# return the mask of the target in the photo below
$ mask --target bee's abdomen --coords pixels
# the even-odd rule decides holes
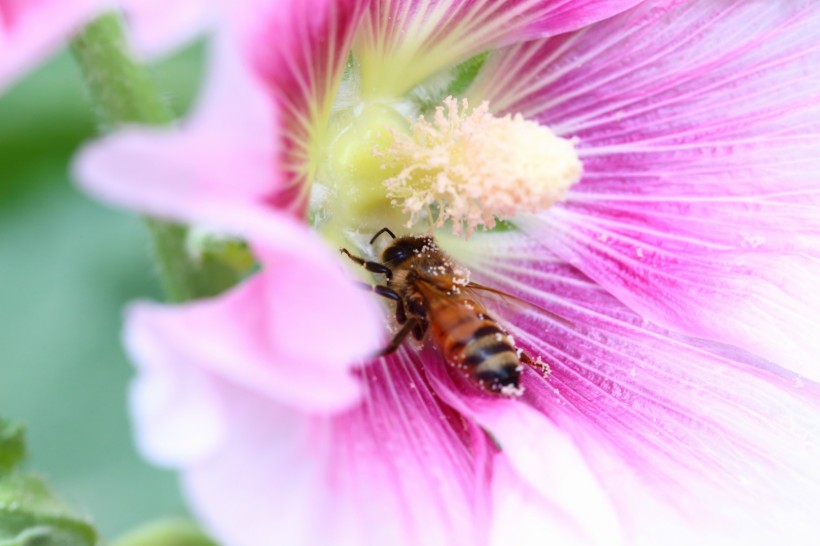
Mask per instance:
[[[476,332],[474,336],[463,349],[463,364],[471,373],[474,377],[487,386],[494,388],[510,385],[517,387],[519,362],[517,351],[509,335],[494,324],[481,326]]]
[[[472,338],[463,349],[464,364],[471,368],[492,367],[494,362],[502,364],[509,359],[511,353],[516,362],[515,349],[509,340],[509,336],[497,326],[492,324],[482,326],[475,332]]]
[[[460,368],[476,381],[493,390],[500,390],[504,387],[518,387],[520,361],[513,340],[498,324],[473,302],[468,302],[467,309],[451,308],[447,313],[442,313],[434,323],[434,332],[448,362]]]

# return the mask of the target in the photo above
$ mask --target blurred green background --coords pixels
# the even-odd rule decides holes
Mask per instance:
[[[63,51],[0,97],[0,416],[26,424],[31,456],[29,466],[45,475],[61,495],[83,513],[89,515],[108,540],[151,519],[185,514],[173,474],[152,467],[140,460],[132,443],[126,403],[127,384],[133,372],[118,342],[123,305],[134,298],[161,299],[158,282],[152,267],[148,240],[140,220],[131,213],[108,209],[78,192],[71,184],[68,169],[72,153],[97,130],[93,109],[71,57]],[[180,114],[189,106],[200,79],[203,47],[199,44],[156,66],[154,72],[170,103]]]

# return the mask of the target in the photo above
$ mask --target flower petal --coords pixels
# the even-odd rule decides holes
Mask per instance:
[[[82,185],[109,200],[140,207],[147,207],[166,215],[177,215],[180,193],[214,201],[239,200],[272,204],[304,216],[310,189],[308,182],[315,168],[314,154],[321,148],[336,89],[343,72],[354,30],[362,14],[361,0],[292,2],[285,4],[256,0],[218,9],[214,4],[210,18],[217,12],[224,18],[211,51],[211,61],[203,95],[189,122],[177,129],[126,129],[83,151],[75,169]],[[140,28],[151,27],[146,7],[134,12],[138,40]],[[195,14],[189,14],[181,19],[190,22]]]
[[[412,0],[388,0],[371,3],[356,40],[355,52],[362,69],[362,91],[365,96],[379,97],[401,95],[437,72],[483,51],[509,43],[569,32],[618,13],[636,4],[638,0],[581,0],[571,1],[511,0],[445,0],[437,2],[416,2]]]
[[[472,261],[465,261],[480,282],[520,296],[571,321],[571,326],[535,310],[520,311],[507,322],[517,341],[533,356],[540,356],[553,369],[548,379],[526,369],[522,401],[539,410],[575,441],[615,505],[630,541],[652,544],[664,536],[675,536],[678,543],[729,538],[743,544],[799,543],[820,532],[815,513],[820,501],[820,471],[816,464],[820,449],[820,387],[742,351],[685,338],[651,326],[580,272],[520,235],[491,235],[471,240]],[[505,442],[502,429],[512,425],[503,419],[489,430],[500,438],[505,455],[520,449],[526,457],[526,443],[515,437]]]
[[[237,45],[235,36],[227,29],[216,38],[212,53],[212,63],[203,95],[190,122],[181,127],[161,128],[127,128],[87,146],[78,153],[73,166],[75,178],[84,189],[107,201],[159,216],[189,219],[199,214],[192,209],[219,209],[223,203],[261,203],[282,184],[276,169],[275,113]]]
[[[296,546],[317,544],[350,545],[370,544],[417,545],[485,544],[489,516],[489,467],[491,446],[482,430],[438,404],[418,370],[404,359],[396,358],[378,362],[362,372],[367,394],[363,404],[336,416],[312,415],[288,408],[252,389],[223,378],[220,384],[227,434],[209,456],[182,467],[184,488],[201,520],[222,543],[238,546],[257,546],[262,536],[266,542]]]
[[[549,503],[540,492],[532,487],[516,473],[509,461],[501,454],[494,458],[492,489],[493,505],[492,526],[490,532],[490,545],[495,546],[507,546],[513,544],[517,546],[542,546],[548,536],[550,543],[566,545],[589,543],[589,536],[570,518],[566,518],[562,510]],[[615,536],[606,542],[615,542]]]
[[[159,0],[0,0],[0,91],[38,62],[54,52],[87,22],[95,16],[121,7],[128,23],[129,41],[139,52],[154,56],[168,51],[188,40],[205,26],[205,21],[214,19],[212,2],[200,0],[178,0],[170,4]]]
[[[285,177],[285,186],[273,200],[280,205],[286,205],[299,214],[305,214],[310,188],[308,182],[315,174],[317,155],[325,143],[327,126],[334,98],[346,64],[354,32],[362,16],[366,0],[306,0],[298,2],[289,2],[284,6],[277,2],[267,2],[267,7],[259,11],[243,37],[243,47],[259,78],[264,83],[268,98],[279,109],[282,140],[279,155]]]
[[[0,91],[25,71],[54,51],[87,20],[109,2],[105,0],[0,0]]]
[[[170,2],[163,0],[121,0],[127,9],[125,15],[128,24],[130,43],[140,55],[152,58],[176,48],[206,29],[217,17],[218,0],[177,0]]]
[[[230,377],[290,405],[312,409],[345,407],[359,398],[358,384],[350,374],[351,363],[375,352],[382,342],[383,318],[371,295],[360,290],[343,272],[336,252],[331,252],[315,234],[290,218],[268,210],[229,203],[220,205],[199,203],[188,207],[177,220],[204,223],[246,238],[262,269],[238,286],[214,299],[177,306],[143,305],[136,308],[128,324],[127,340],[135,339],[129,347],[136,360],[154,367],[179,359]]]
[[[130,388],[130,402],[132,413],[138,425],[135,431],[137,444],[144,455],[156,463],[166,465],[181,465],[205,456],[224,439],[228,425],[223,418],[223,404],[217,380],[212,373],[199,372],[185,364],[188,360],[183,341],[180,352],[168,345],[167,333],[176,333],[179,329],[168,309],[158,305],[136,304],[130,310],[127,321],[125,336],[126,347],[140,371]]]
[[[126,334],[130,352],[137,362],[149,369],[168,366],[177,361],[201,367],[294,407],[326,411],[348,406],[357,401],[360,394],[357,380],[352,376],[350,368],[355,359],[373,351],[380,342],[378,331],[367,318],[373,314],[368,301],[362,301],[361,295],[337,270],[325,271],[296,253],[278,252],[283,261],[278,268],[261,272],[241,285],[216,299],[176,306],[168,306],[145,303],[135,307],[130,314]],[[323,298],[321,315],[311,316],[315,328],[308,330],[295,318],[295,325],[288,324],[290,319],[304,314],[304,310],[317,303],[316,297]],[[302,274],[302,283],[322,274],[320,286],[292,283],[293,277]],[[350,321],[348,313],[364,314],[365,321]]]
[[[517,490],[517,495],[531,498],[541,507],[535,511],[547,518],[541,524],[555,526],[563,533],[576,536],[575,542],[598,544],[621,544],[623,536],[618,516],[600,481],[592,472],[571,439],[540,413],[517,400],[479,393],[460,377],[452,378],[447,376],[447,366],[436,351],[429,351],[424,356],[426,371],[433,376],[433,383],[442,399],[462,415],[474,420],[490,432],[501,446],[504,459],[500,473],[510,469],[518,478],[511,478],[509,474],[494,476],[494,482],[507,481],[496,485],[502,491]],[[502,513],[494,531],[499,534],[506,527]],[[516,480],[522,480],[526,485],[515,485]]]
[[[522,221],[518,224],[650,320],[688,334],[734,344],[782,363],[815,379],[820,378],[817,360],[816,324],[820,317],[820,269],[814,258],[820,249],[820,157],[816,152],[820,136],[820,48],[815,37],[820,15],[813,2],[722,2],[696,1],[642,6],[573,34],[514,47],[489,60],[472,93],[502,110],[521,112],[551,126],[565,136],[577,136],[585,170],[582,182],[573,188],[566,204],[536,219]],[[544,75],[537,80],[522,77],[533,72]]]

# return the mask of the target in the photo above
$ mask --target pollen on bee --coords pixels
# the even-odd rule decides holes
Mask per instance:
[[[510,384],[509,385],[505,385],[501,387],[500,392],[502,395],[514,397],[519,397],[523,394],[525,390],[523,386],[517,386]]]
[[[506,219],[520,212],[534,212],[548,208],[564,198],[568,189],[580,179],[582,166],[574,147],[575,141],[557,136],[547,127],[526,119],[519,114],[500,117],[490,114],[488,102],[471,109],[466,99],[458,100],[448,96],[430,120],[419,116],[409,134],[393,131],[391,144],[379,152],[396,175],[384,180],[388,198],[410,216],[409,228],[427,214],[434,227],[440,227],[451,220],[455,235],[469,235],[479,226],[489,229],[495,226],[496,221]]]
[[[548,364],[542,360],[540,355],[536,357],[534,362],[537,367],[542,370],[542,375],[544,378],[548,378],[551,372],[551,370]]]

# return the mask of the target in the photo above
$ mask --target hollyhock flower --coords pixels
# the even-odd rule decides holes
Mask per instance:
[[[292,299],[332,280],[347,302],[357,301],[325,265],[287,273],[291,260],[300,260],[299,242],[286,259],[256,254],[276,297],[254,297],[251,280],[218,299],[175,308],[143,304],[131,312],[125,338],[140,370],[133,400],[141,444],[151,458],[180,469],[186,493],[205,523],[227,544],[348,544],[693,543],[814,543],[818,535],[820,395],[814,333],[818,326],[818,136],[820,92],[816,77],[820,51],[814,33],[820,14],[809,2],[704,1],[632,2],[327,2],[317,0],[241,15],[219,38],[205,96],[188,125],[170,131],[127,130],[87,149],[77,161],[77,176],[89,190],[110,201],[185,220],[215,224],[259,244],[275,234],[285,210],[335,245],[369,254],[368,237],[385,225],[423,234],[434,227],[438,243],[480,282],[526,300],[548,311],[499,303],[499,317],[522,349],[550,365],[549,376],[525,367],[520,397],[483,392],[445,362],[436,346],[406,343],[394,354],[356,368],[362,398],[320,405],[335,381],[349,379],[344,363],[370,345],[344,349],[325,378],[318,372],[323,356],[285,358],[300,348],[330,357],[333,330],[367,323],[367,310],[342,316],[331,292],[311,301]],[[307,381],[289,381],[294,362],[308,362]],[[271,335],[290,344],[291,352],[265,349]],[[483,231],[503,219],[502,229]]]

